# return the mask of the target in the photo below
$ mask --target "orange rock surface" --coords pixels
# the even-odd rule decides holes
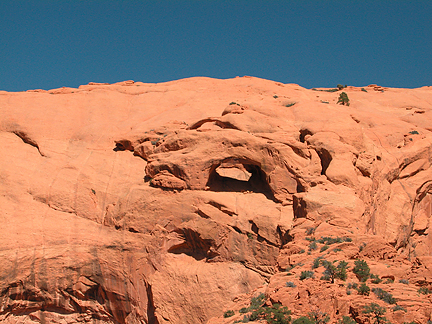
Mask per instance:
[[[251,314],[238,311],[250,305],[251,298],[264,293],[264,307],[279,303],[291,310],[293,319],[315,312],[326,313],[333,324],[343,316],[349,316],[359,323],[369,323],[363,307],[374,302],[387,309],[386,316],[392,323],[426,323],[432,316],[432,260],[432,240],[429,234],[432,209],[432,87],[397,89],[373,85],[362,88],[348,87],[334,93],[250,77],[221,80],[199,77],[157,84],[128,81],[112,84],[91,83],[80,87],[12,93],[0,91],[0,139],[3,152],[0,161],[0,321],[7,323],[211,323],[234,323]],[[374,293],[362,296],[353,286],[362,284],[352,270],[357,259],[365,260],[378,280],[368,279],[366,284],[375,291],[379,288],[393,295],[397,304],[388,304]],[[322,281],[323,265],[313,266],[316,258],[348,262],[347,280]],[[336,104],[342,90],[349,96],[350,106]],[[314,271],[314,277],[301,280],[302,271]],[[235,313],[230,317],[223,316],[228,309]]]

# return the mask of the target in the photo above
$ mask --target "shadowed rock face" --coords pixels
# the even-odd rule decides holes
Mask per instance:
[[[250,298],[263,291],[267,303],[280,303],[292,310],[294,319],[316,309],[327,313],[335,323],[342,315],[350,315],[359,323],[368,323],[361,310],[366,303],[375,302],[388,308],[387,316],[393,323],[426,322],[432,315],[431,295],[419,295],[418,288],[432,289],[432,243],[429,235],[432,186],[431,130],[432,90],[428,87],[416,89],[393,89],[371,86],[365,91],[352,87],[344,89],[350,99],[350,107],[337,105],[338,93],[315,91],[255,78],[244,77],[227,80],[194,78],[159,84],[147,84],[128,81],[112,85],[94,83],[74,89],[68,88],[12,93],[0,92],[0,139],[3,151],[0,161],[0,238],[0,321],[7,323],[231,323],[244,318],[237,310],[249,306]],[[367,285],[389,291],[407,311],[395,311],[373,294],[366,298],[354,290],[349,294],[339,278],[333,283],[319,279],[324,268],[319,264],[314,279],[300,280],[301,271],[309,270],[317,257],[331,261],[346,260],[349,265],[347,282],[359,282],[352,270],[356,258],[367,260],[372,272],[385,280]],[[236,311],[233,317],[223,318],[223,312],[229,309]],[[330,244],[320,237],[334,238]],[[318,248],[309,246],[315,240]]]

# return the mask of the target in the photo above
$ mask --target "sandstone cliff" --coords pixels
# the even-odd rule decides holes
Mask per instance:
[[[0,162],[1,243],[0,258],[0,321],[7,323],[230,323],[243,320],[252,298],[264,293],[264,306],[279,303],[291,310],[293,319],[312,312],[326,312],[333,324],[346,314],[359,323],[368,323],[363,306],[374,302],[387,309],[386,317],[394,323],[410,322],[425,323],[432,318],[432,243],[430,235],[432,176],[432,88],[404,89],[383,88],[373,85],[362,88],[350,87],[334,92],[248,77],[226,80],[193,78],[157,84],[128,81],[110,85],[94,83],[80,87],[10,93],[0,90],[0,138],[3,153]],[[353,286],[361,284],[352,270],[357,259],[366,260],[377,280],[368,279],[367,286],[391,293],[398,303],[389,305],[376,294],[362,295]],[[323,264],[313,265],[317,259],[348,262],[347,280],[320,280]],[[349,96],[350,106],[336,104],[342,90]],[[314,271],[314,278],[299,279],[303,271]],[[226,310],[232,310],[235,316],[223,317]]]

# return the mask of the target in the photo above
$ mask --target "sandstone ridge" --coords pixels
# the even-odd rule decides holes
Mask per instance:
[[[263,308],[278,303],[290,309],[294,320],[311,312],[328,314],[330,323],[335,323],[343,316],[349,316],[358,323],[369,323],[363,307],[373,302],[387,309],[386,317],[393,323],[411,322],[424,323],[432,319],[432,272],[432,242],[429,236],[431,214],[432,172],[432,88],[404,89],[386,88],[373,85],[360,88],[350,86],[338,91],[305,88],[252,77],[226,79],[192,78],[156,84],[127,81],[114,84],[94,83],[78,87],[10,93],[0,90],[0,136],[3,152],[0,164],[1,218],[0,321],[7,323],[232,323],[243,320],[252,297],[263,296]],[[365,260],[376,277],[367,279],[366,284],[375,291],[383,290],[395,297],[396,303],[387,303],[376,293],[362,295],[355,287],[362,283],[353,271],[356,260]],[[318,260],[347,261],[347,279],[320,280],[325,264]],[[336,104],[342,90],[349,96],[350,106]],[[303,278],[305,271],[314,271],[314,278]]]

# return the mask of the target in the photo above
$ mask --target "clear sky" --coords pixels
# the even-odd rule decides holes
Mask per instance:
[[[115,82],[127,80],[155,83],[195,76],[204,76],[224,79],[247,75],[288,83],[297,83],[304,87],[334,87],[337,83],[358,86],[373,84],[384,86],[412,88],[432,84],[432,0],[417,1],[300,0],[271,1],[235,0],[228,1],[196,0],[171,1],[93,0],[0,0],[0,90],[15,91],[58,88],[63,86],[74,87],[91,82]]]

